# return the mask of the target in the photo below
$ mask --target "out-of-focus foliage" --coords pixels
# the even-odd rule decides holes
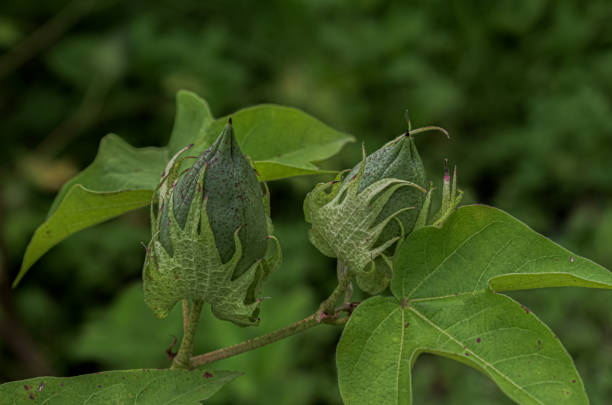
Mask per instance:
[[[26,243],[43,219],[60,184],[92,161],[101,136],[114,131],[135,146],[165,145],[173,124],[175,91],[184,87],[210,101],[216,117],[259,102],[273,102],[301,108],[334,127],[363,139],[370,152],[405,130],[403,110],[408,107],[414,125],[439,124],[450,130],[452,141],[428,134],[415,139],[431,179],[438,180],[443,156],[458,164],[460,185],[466,192],[466,200],[496,205],[579,254],[611,268],[612,208],[612,67],[612,8],[607,1],[535,0],[518,4],[510,1],[347,1],[278,0],[265,2],[176,0],[156,2],[100,0],[20,67],[0,76],[0,194],[1,258],[6,283],[16,275]],[[114,338],[91,355],[92,330],[104,320],[131,315],[117,304],[130,297],[127,287],[139,279],[144,250],[138,243],[149,238],[145,210],[76,235],[52,250],[10,298],[18,319],[47,364],[59,375],[70,375],[118,366],[117,344],[137,356],[142,339],[126,324],[113,332]],[[336,334],[329,328],[296,337],[276,349],[242,355],[219,368],[244,370],[247,374],[220,391],[217,403],[283,403],[283,395],[271,397],[279,386],[301,382],[302,403],[339,403],[333,360]],[[303,197],[319,178],[300,178],[271,184],[272,212],[287,262],[270,280],[270,300],[262,304],[262,327],[281,309],[287,323],[309,313],[333,286],[333,264],[308,245],[301,209]],[[612,396],[612,379],[603,366],[612,362],[612,325],[603,292],[559,289],[514,294],[554,329],[573,356],[594,405]],[[486,378],[449,361],[425,356],[416,363],[415,392],[422,393],[416,404],[509,403]],[[19,48],[21,41],[72,3],[62,0],[41,2],[6,0],[0,6],[0,54]],[[37,373],[18,354],[6,326],[9,316],[5,305],[0,313],[0,380],[12,380]],[[228,336],[238,341],[244,331],[213,324],[205,314],[198,337],[199,350],[216,347]],[[333,168],[351,168],[360,158],[358,142],[329,164]],[[161,357],[141,357],[162,365],[166,343],[155,352]]]

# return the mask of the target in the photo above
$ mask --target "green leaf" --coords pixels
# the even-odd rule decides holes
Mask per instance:
[[[396,252],[391,289],[395,297],[373,297],[362,303],[352,315],[343,333],[336,352],[340,390],[345,403],[352,405],[377,403],[394,404],[412,404],[412,368],[420,353],[427,352],[451,358],[475,368],[493,380],[507,396],[521,404],[589,404],[584,387],[571,358],[553,332],[528,309],[494,290],[564,286],[580,286],[612,289],[612,273],[597,264],[573,254],[540,235],[507,214],[494,208],[476,205],[461,208],[450,217],[442,229],[427,227],[411,234]]]
[[[413,299],[483,291],[489,287],[494,291],[500,291],[550,287],[572,286],[596,288],[612,288],[612,273],[594,262],[576,255],[535,232],[526,225],[499,209],[480,205],[461,207],[448,221],[442,229],[428,227],[412,234],[400,248],[395,263],[398,270],[391,285],[395,296]]]
[[[168,161],[177,151],[192,143],[196,144],[191,153],[202,152],[219,134],[228,117],[214,119],[206,102],[191,92],[181,91],[177,95],[177,106],[175,123],[168,146],[163,148],[134,148],[115,135],[109,135],[102,139],[97,157],[91,165],[64,185],[52,205],[47,219],[36,231],[26,250],[20,271],[13,284],[14,288],[34,263],[51,248],[73,233],[137,208],[148,205],[153,191],[159,183],[161,175]],[[294,176],[327,172],[318,168],[314,163],[332,157],[348,142],[352,141],[353,137],[332,129],[316,119],[296,109],[271,105],[263,105],[238,111],[232,115],[238,141],[243,152],[249,155],[264,180],[273,180]]]
[[[38,377],[26,380],[12,382],[0,385],[0,398],[3,404],[24,404],[67,405],[88,404],[145,404],[149,405],[162,404],[189,404],[200,405],[201,401],[209,398],[225,385],[242,374],[238,372],[193,370],[195,371],[141,369],[139,370],[111,371],[72,377]]]
[[[46,220],[35,232],[26,249],[20,271],[13,283],[14,288],[34,263],[52,247],[76,232],[127,212],[150,204],[153,189],[157,186],[160,174],[165,166],[167,154],[165,150],[157,148],[134,148],[115,135],[109,135],[102,139],[98,153],[93,163],[81,173],[64,185],[54,202]]]
[[[230,117],[232,118],[236,137],[240,147],[255,163],[256,168],[261,176],[266,180],[275,180],[295,176],[330,172],[318,168],[314,163],[324,160],[338,153],[345,144],[353,141],[353,137],[333,129],[298,109],[283,106],[267,104],[243,109],[214,121],[198,138],[195,143],[196,148],[206,147],[214,141]]]
[[[76,185],[80,185],[89,191],[97,193],[139,190],[153,190],[159,183],[161,174],[168,160],[168,154],[165,148],[156,148],[152,147],[138,148],[133,147],[116,135],[112,134],[106,136],[101,140],[98,153],[92,164],[65,184],[56,197],[49,211],[48,220],[57,211],[61,204],[67,200],[67,196]]]
[[[177,94],[176,118],[168,146],[169,152],[169,156],[174,156],[179,150],[188,145],[195,142],[200,135],[210,126],[214,119],[210,110],[208,103],[193,93],[181,90]]]
[[[521,404],[588,404],[583,385],[570,357],[553,333],[532,313],[526,313],[520,305],[508,297],[488,291],[413,303],[404,306],[395,298],[374,297],[361,304],[353,314],[345,329],[337,351],[337,359],[340,391],[346,404],[412,404],[411,369],[420,353],[427,352],[451,358],[471,366],[487,375],[511,398]]]

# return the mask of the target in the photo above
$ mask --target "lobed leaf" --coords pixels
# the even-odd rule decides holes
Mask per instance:
[[[237,378],[242,373],[227,371],[212,371],[196,370],[192,371],[160,369],[141,369],[139,370],[112,371],[69,377],[37,377],[25,380],[16,381],[0,385],[0,404],[84,405],[103,404],[147,405],[166,404],[186,405],[190,404],[199,405],[201,401],[209,398],[225,385]]]
[[[556,286],[579,286],[599,288],[612,288],[612,273],[597,264],[575,255],[532,230],[506,213],[491,207],[476,205],[461,208],[452,215],[442,228],[426,227],[412,233],[396,252],[391,289],[394,297],[373,297],[361,304],[352,315],[344,330],[337,349],[337,362],[340,391],[346,404],[354,405],[375,403],[412,404],[411,370],[419,354],[427,352],[451,358],[473,367],[491,378],[505,394],[520,404],[589,404],[584,387],[571,358],[552,331],[527,308],[495,291]]]
[[[362,303],[352,315],[345,328],[337,350],[337,359],[339,386],[344,402],[351,405],[382,403],[391,405],[412,403],[411,369],[420,354],[426,352],[451,358],[473,367],[488,376],[511,398],[521,404],[588,404],[583,384],[569,355],[554,334],[531,312],[527,313],[519,304],[504,295],[484,291],[428,301],[413,302],[403,306],[397,298],[373,297]]]
[[[17,285],[29,269],[44,253],[67,237],[76,232],[150,203],[152,192],[158,185],[163,171],[171,156],[186,145],[194,143],[195,147],[192,153],[203,150],[213,142],[228,118],[214,119],[206,102],[191,92],[181,91],[177,95],[176,121],[168,144],[165,148],[134,148],[115,135],[109,135],[102,139],[98,154],[92,164],[64,185],[52,205],[46,221],[37,229],[26,250],[21,268],[13,284]],[[233,116],[238,141],[242,150],[252,159],[263,180],[273,180],[294,176],[327,172],[318,168],[314,163],[332,157],[348,142],[353,140],[352,136],[336,131],[316,119],[297,109],[272,105],[262,105],[238,111]]]

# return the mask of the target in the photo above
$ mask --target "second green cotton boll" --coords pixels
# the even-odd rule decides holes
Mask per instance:
[[[386,178],[394,178],[409,181],[425,188],[425,173],[423,164],[415,144],[414,137],[403,135],[388,143],[367,157],[363,176],[359,185],[358,193],[362,191],[367,187],[379,180]],[[425,197],[423,192],[416,188],[408,188],[404,187],[397,190],[390,198],[377,218],[378,223],[403,207],[416,207],[396,215],[406,234],[410,233],[415,223]],[[391,221],[385,228],[379,237],[382,242],[400,234],[400,228],[396,221]],[[357,164],[346,177],[343,183],[347,183],[349,178],[358,175],[360,164]]]
[[[322,253],[342,260],[356,277],[360,288],[372,294],[378,293],[386,288],[391,278],[391,261],[393,253],[393,245],[413,228],[424,201],[426,192],[424,188],[425,177],[423,165],[415,146],[413,136],[402,135],[365,158],[346,175],[342,181],[317,185],[306,198],[304,206],[306,220],[312,224],[309,234],[310,240]]]
[[[360,192],[367,187],[377,181],[386,178],[393,178],[409,181],[425,188],[425,173],[423,164],[415,144],[414,137],[403,135],[388,143],[367,157],[363,176],[358,191]],[[395,191],[383,208],[377,219],[377,224],[404,207],[413,207],[415,208],[399,213],[396,217],[398,221],[390,221],[382,232],[378,239],[379,243],[411,232],[424,201],[424,193],[417,188],[403,187]],[[377,294],[386,288],[390,281],[392,274],[391,266],[384,257],[378,257],[375,262],[376,271],[357,273],[356,279],[361,289],[372,294]],[[356,165],[345,179],[345,181],[358,173],[360,165]],[[392,252],[387,251],[387,257],[391,260]]]
[[[159,189],[157,209],[152,207],[153,238],[148,247],[143,273],[145,301],[157,316],[163,318],[180,299],[199,299],[211,304],[213,313],[218,317],[242,325],[257,324],[262,283],[269,273],[280,264],[281,256],[278,242],[270,234],[268,196],[258,180],[253,168],[238,146],[230,120],[217,139],[194,163],[187,171],[181,171],[181,164],[185,158],[174,157],[169,164]],[[276,247],[276,253],[266,256],[268,248]]]

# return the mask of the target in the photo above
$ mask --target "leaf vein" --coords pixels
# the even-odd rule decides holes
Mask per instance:
[[[482,271],[479,277],[474,286],[473,292],[471,293],[476,294],[478,286],[479,285],[481,280],[484,275],[488,270],[495,259],[515,240],[519,239],[521,238],[516,237],[507,241],[491,258],[488,262],[484,269]]]
[[[494,225],[499,223],[503,223],[503,221],[492,221],[484,226],[480,229],[472,234],[468,237],[462,242],[449,254],[444,258],[440,264],[439,264],[418,283],[410,292],[407,296],[408,297],[412,296],[417,289],[419,288],[443,266],[449,259],[455,255],[455,253],[471,240],[483,232],[490,227]]]
[[[353,374],[353,372],[359,363],[363,354],[363,353],[369,342],[373,337],[375,332],[380,328],[383,323],[393,315],[396,311],[401,310],[401,307],[397,307],[399,308],[395,309],[388,314],[370,333],[370,334],[362,346],[356,361],[353,366],[349,374]]]

